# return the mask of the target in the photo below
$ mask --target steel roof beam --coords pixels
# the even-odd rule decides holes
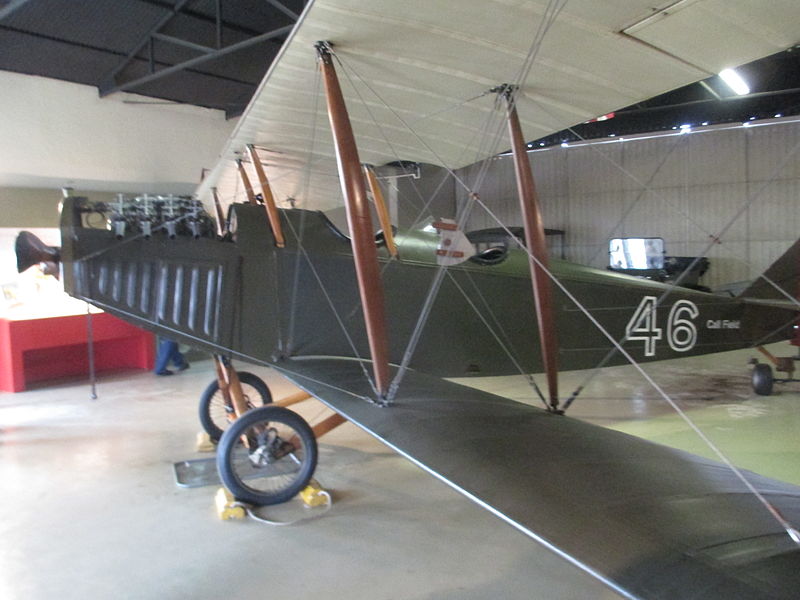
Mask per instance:
[[[104,97],[120,91],[126,91],[162,78],[166,76],[198,65],[203,63],[282,35],[288,34],[295,25],[287,25],[226,47],[180,63],[162,69],[148,75],[119,84],[112,81],[99,86],[100,97]]]
[[[156,33],[175,17],[190,0],[179,0],[168,13],[161,18],[141,39],[139,43],[127,54],[126,58],[113,69],[103,78],[100,86],[101,94],[104,87],[112,87],[115,83],[115,76],[130,64],[141,50],[149,43],[152,36]]]
[[[151,37],[157,40],[185,47],[202,53],[211,53],[216,51],[216,49],[208,46],[206,46],[178,38],[169,35],[158,33],[154,33]]]
[[[180,12],[184,16],[198,20],[208,24],[215,25],[217,21],[217,12],[216,5],[218,2],[221,8],[223,3],[222,0],[214,0],[214,10],[210,13],[202,12],[192,8],[191,6],[187,6]],[[248,36],[257,35],[261,32],[253,27],[243,25],[234,21],[222,19],[222,24],[226,30],[237,32]],[[171,10],[171,4],[162,0],[137,0],[140,2],[151,6],[155,6],[167,10]],[[233,16],[237,15],[239,11],[231,9],[226,12]]]
[[[299,15],[287,7],[281,2],[277,0],[266,0],[268,3],[295,21],[299,20]]]

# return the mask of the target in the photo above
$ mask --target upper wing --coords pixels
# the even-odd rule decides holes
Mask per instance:
[[[312,0],[261,84],[222,153],[221,160],[198,189],[201,198],[208,201],[211,187],[218,187],[223,203],[245,199],[236,174],[235,160],[249,142],[265,149],[261,153],[279,200],[293,198],[299,206],[325,209],[340,202],[333,146],[317,73],[315,41],[330,41],[341,60],[340,75],[362,162],[378,165],[402,159],[458,168],[504,149],[500,140],[489,144],[501,126],[488,127],[494,108],[494,96],[482,94],[501,83],[517,83],[538,31],[545,34],[522,86],[521,116],[527,140],[543,136],[785,48],[798,41],[796,0],[772,0],[768,8],[748,0],[686,0],[655,3],[649,0],[628,0],[598,3],[594,0],[569,0],[547,32],[539,31],[553,2],[542,0],[461,0],[454,2],[375,0]]]
[[[298,385],[401,454],[524,533],[536,539],[629,598],[756,599],[794,598],[800,579],[800,549],[727,467],[709,460],[566,417],[560,417],[520,403],[418,373],[408,373],[395,404],[385,409],[363,400],[371,392],[356,361],[343,359],[294,359],[274,365]],[[747,472],[748,478],[791,523],[800,521],[800,488]]]

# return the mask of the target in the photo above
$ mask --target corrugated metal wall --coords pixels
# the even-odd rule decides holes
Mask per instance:
[[[569,260],[598,267],[606,267],[608,240],[613,237],[664,237],[667,255],[694,256],[703,252],[717,235],[722,243],[712,245],[707,255],[712,264],[702,283],[711,286],[754,278],[787,249],[800,235],[800,123],[777,120],[773,123],[630,140],[624,142],[553,148],[529,153],[542,203],[546,227],[566,230],[566,256]],[[478,191],[482,199],[506,225],[521,225],[511,157],[493,158],[486,177]],[[467,230],[498,226],[494,218],[476,206]],[[474,167],[459,174],[472,184],[478,169]]]

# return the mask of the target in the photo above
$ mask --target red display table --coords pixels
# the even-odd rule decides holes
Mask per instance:
[[[72,315],[66,316],[25,320],[12,320],[0,319],[0,390],[14,392],[24,391],[28,382],[89,373],[89,364],[87,350],[87,315]],[[152,369],[155,357],[153,334],[144,331],[106,313],[92,314],[95,367],[97,371],[124,368]]]

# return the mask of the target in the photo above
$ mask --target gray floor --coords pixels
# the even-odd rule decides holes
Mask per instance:
[[[618,597],[590,577],[534,543],[348,424],[322,439],[318,478],[335,496],[333,509],[321,518],[290,527],[272,527],[251,521],[219,521],[214,510],[214,487],[188,489],[175,486],[172,463],[203,456],[195,452],[197,397],[212,377],[211,361],[200,361],[185,373],[167,378],[137,371],[102,376],[98,400],[92,401],[84,382],[57,383],[19,394],[0,394],[0,597],[4,600],[58,598],[259,598],[438,599],[531,598],[556,600]],[[752,353],[739,352],[648,365],[647,369],[737,464],[800,484],[796,465],[800,464],[800,384],[784,385],[770,398],[755,397],[749,389],[745,361]],[[570,413],[576,416],[708,455],[708,451],[630,366],[607,369],[591,382]],[[528,392],[521,377],[471,383],[529,402]],[[293,390],[267,368],[249,368],[269,380],[277,398]],[[282,520],[304,515],[302,507],[296,504],[266,513]],[[585,379],[587,371],[562,376],[563,391],[568,392]],[[312,421],[325,414],[318,404],[308,403],[299,410]],[[773,347],[785,355],[793,351],[785,344]]]

